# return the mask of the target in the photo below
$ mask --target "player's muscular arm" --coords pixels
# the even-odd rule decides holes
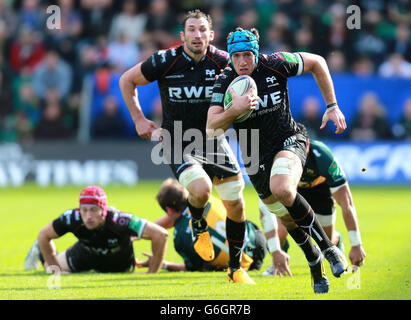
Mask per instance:
[[[166,229],[169,229],[174,227],[174,222],[168,215],[164,215],[154,222],[156,224]]]
[[[141,71],[141,63],[140,63],[130,69],[123,74],[120,79],[119,84],[121,90],[122,96],[126,104],[132,118],[135,124],[137,132],[140,137],[147,139],[151,138],[151,133],[159,127],[152,121],[146,119],[142,111],[139,101],[138,96],[138,92],[135,86],[142,86],[148,84],[149,82],[144,76]]]
[[[211,106],[208,111],[206,130],[207,135],[212,138],[218,136],[222,134],[230,127],[234,120],[238,115],[235,110],[231,108],[225,111],[221,106]]]
[[[156,224],[151,222],[147,222],[147,224],[144,229],[142,236],[142,238],[151,240],[152,256],[149,263],[148,269],[148,273],[154,273],[158,272],[164,260],[167,245],[168,237],[168,233],[165,229],[160,226]]]
[[[358,225],[355,208],[350,190],[349,189],[348,185],[344,185],[335,192],[334,191],[333,196],[342,209],[343,217],[347,230],[359,230]]]
[[[304,68],[303,73],[311,72],[313,75],[322,93],[326,105],[337,102],[334,89],[332,79],[328,67],[324,58],[318,55],[304,52],[300,52],[300,54],[303,59],[304,64]]]
[[[47,268],[49,266],[54,265],[60,267],[56,257],[57,251],[54,243],[52,240],[60,237],[55,231],[51,223],[47,224],[40,232],[38,236],[38,243],[45,262],[43,267]]]
[[[342,133],[347,127],[343,113],[340,110],[338,106],[333,83],[328,67],[324,58],[318,55],[313,54],[304,52],[299,52],[302,58],[304,63],[304,68],[303,73],[311,72],[313,75],[315,80],[321,91],[324,101],[327,106],[331,104],[335,103],[335,106],[326,110],[324,114],[322,124],[320,129],[323,129],[328,121],[331,120],[333,121],[337,128],[336,133]]]
[[[243,113],[253,108],[257,105],[257,97],[252,96],[248,94],[241,96],[237,95],[233,90],[231,90],[232,100],[232,107],[226,110],[220,106],[212,106],[209,108],[207,120],[206,130],[208,137],[213,137],[218,136],[224,133],[224,131],[228,129],[236,118]]]
[[[357,219],[356,212],[351,193],[348,184],[346,184],[335,192],[334,191],[333,196],[342,209],[343,217],[346,227],[348,231],[355,231],[359,232],[358,220]],[[349,253],[349,257],[353,265],[361,266],[366,256],[365,250],[363,248],[361,243],[357,244],[351,243],[351,249]]]

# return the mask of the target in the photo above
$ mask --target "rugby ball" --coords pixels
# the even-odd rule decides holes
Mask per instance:
[[[242,96],[246,94],[251,86],[251,95],[258,96],[257,87],[255,81],[251,77],[246,75],[241,75],[243,76],[239,76],[232,81],[228,87],[225,93],[224,100],[224,110],[229,109],[232,105],[232,96],[229,90],[232,88],[236,94]],[[246,112],[238,116],[234,121],[235,123],[239,123],[244,121],[249,118],[252,113],[255,109],[251,109]]]

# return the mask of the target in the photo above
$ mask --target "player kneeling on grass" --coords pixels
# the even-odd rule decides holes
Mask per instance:
[[[176,251],[184,259],[184,264],[164,261],[162,268],[171,271],[211,271],[228,269],[229,263],[229,253],[228,242],[226,236],[225,224],[227,212],[222,202],[218,199],[212,196],[205,207],[204,216],[207,222],[211,238],[215,253],[215,258],[209,262],[204,261],[194,250],[194,243],[189,226],[191,217],[187,203],[188,195],[188,191],[176,180],[170,178],[163,182],[157,195],[157,201],[166,214],[155,222],[166,229],[174,227],[174,246]],[[246,233],[241,260],[241,266],[245,271],[261,268],[266,252],[266,242],[264,236],[257,226],[246,219]],[[152,257],[148,254],[144,254],[150,259],[138,265],[145,266],[150,263]]]
[[[25,262],[25,270],[36,270],[42,262],[47,272],[55,272],[56,268],[48,268],[56,265],[62,273],[94,270],[98,272],[134,272],[135,260],[131,237],[141,238],[151,240],[153,257],[148,265],[148,273],[158,272],[163,262],[168,239],[168,234],[165,229],[153,223],[129,213],[124,213],[115,208],[107,206],[107,198],[103,189],[97,186],[89,186],[80,191],[79,208],[66,210],[61,216],[50,223],[41,230],[35,243],[27,254]],[[79,241],[62,253],[58,254],[52,240],[60,237],[71,231]]]

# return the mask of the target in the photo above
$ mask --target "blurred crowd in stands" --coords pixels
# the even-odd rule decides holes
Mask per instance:
[[[268,53],[276,51],[307,51],[324,56],[333,75],[349,73],[359,77],[376,76],[411,80],[411,0],[360,0],[356,1],[294,0],[82,0],[0,0],[0,142],[30,143],[34,141],[49,139],[76,139],[79,123],[79,109],[82,104],[82,93],[86,76],[92,74],[97,92],[107,92],[113,74],[120,74],[138,62],[147,58],[155,51],[180,44],[179,35],[183,14],[192,8],[199,8],[211,15],[216,36],[213,45],[226,50],[225,36],[238,25],[244,28],[258,27],[261,37],[261,53]],[[402,105],[390,106],[382,104],[377,94],[372,92],[363,95],[360,101],[346,137],[355,140],[396,139],[411,139],[411,86],[409,96]],[[101,112],[92,119],[92,138],[125,138],[133,135],[123,133],[124,118],[120,113],[121,95],[105,94],[101,101]],[[307,97],[301,107],[303,111],[298,119],[306,124],[314,137],[327,138],[326,133],[318,131],[324,107],[323,102],[315,97]],[[361,8],[361,29],[351,31],[346,25],[347,15],[346,8],[353,3]],[[47,29],[47,19],[51,16],[46,10],[49,5],[58,5],[61,11],[61,29]],[[153,101],[147,114],[156,121],[161,121],[161,104],[158,99]],[[393,123],[388,122],[386,115],[390,108],[401,108],[403,114]]]

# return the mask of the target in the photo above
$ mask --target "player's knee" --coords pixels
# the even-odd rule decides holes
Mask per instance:
[[[189,191],[190,196],[194,201],[198,205],[205,205],[208,201],[210,197],[211,193],[212,183],[210,179],[204,170],[199,166],[193,166],[187,169],[182,172],[179,178],[179,182]]]
[[[296,190],[292,190],[294,189],[289,186],[285,185],[280,185],[276,186],[270,186],[271,191],[275,198],[279,201],[285,206],[292,206],[293,203],[295,199],[296,194]]]
[[[166,242],[168,241],[169,234],[168,234],[167,230],[163,229],[161,229],[156,235],[159,240]]]
[[[277,201],[279,201],[286,206],[290,206],[293,204],[296,194],[296,187],[294,186],[295,178],[296,173],[294,169],[294,160],[284,157],[280,157],[274,161],[271,171],[270,186],[270,190],[273,195]]]
[[[245,207],[243,199],[242,198],[235,201],[223,201],[224,204],[227,210],[227,215],[232,219],[242,221],[245,219]]]
[[[214,186],[216,190],[219,195],[221,200],[225,201],[238,202],[239,206],[242,202],[242,198],[242,194],[244,187],[244,182],[241,178],[240,180],[235,180],[222,183]]]
[[[208,201],[211,195],[211,187],[206,184],[198,184],[194,186],[193,186],[189,189],[190,197],[194,199],[196,203],[200,203],[205,205]]]

